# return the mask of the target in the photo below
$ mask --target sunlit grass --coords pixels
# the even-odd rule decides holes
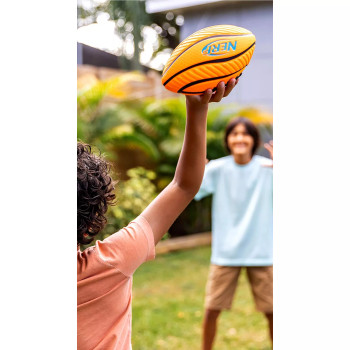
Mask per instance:
[[[134,350],[200,350],[202,326],[204,293],[210,258],[210,247],[203,247],[187,251],[176,252],[158,256],[155,261],[149,262],[140,267],[134,276],[133,297],[132,342]],[[232,310],[228,312],[223,312],[220,317],[218,331],[215,343],[215,350],[227,350],[231,349],[248,350],[267,350],[271,349],[265,317],[256,311],[248,282],[244,271],[240,278]]]

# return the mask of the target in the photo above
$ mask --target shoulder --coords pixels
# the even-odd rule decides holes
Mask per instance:
[[[143,216],[139,216],[125,227],[101,241],[97,241],[94,249],[98,259],[108,266],[116,268],[126,276],[131,276],[134,272],[142,263],[155,257],[155,249],[153,232],[149,223]]]
[[[271,159],[258,155],[256,155],[255,154],[254,159],[256,159],[257,164],[261,165],[262,166],[268,166],[273,164],[273,161]]]
[[[208,165],[207,163],[207,168],[216,169],[218,169],[226,166],[231,160],[231,155],[223,157],[213,160],[209,161]]]

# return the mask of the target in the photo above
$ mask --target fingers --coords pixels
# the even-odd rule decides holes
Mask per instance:
[[[216,91],[214,93],[211,89],[207,89],[200,97],[200,102],[203,103],[216,102],[220,102],[222,98],[228,96],[236,85],[238,84],[239,79],[231,78],[227,83],[227,84],[225,88],[225,83],[226,82],[222,81],[217,85]]]
[[[210,100],[213,94],[212,90],[211,89],[207,89],[204,93],[200,98],[201,98],[201,102],[204,103],[209,103]]]
[[[231,78],[228,82],[225,89],[225,84],[223,81],[221,82],[217,85],[217,89],[215,93],[212,97],[210,101],[211,102],[220,102],[220,100],[224,97],[228,96],[236,85],[237,85],[239,79]]]
[[[233,78],[231,78],[228,82],[224,93],[224,97],[226,97],[233,89],[238,82],[238,78],[237,80]]]
[[[265,143],[264,146],[270,153],[273,151],[273,146],[269,143]]]
[[[270,142],[264,144],[264,146],[267,150],[272,151],[273,151],[273,140],[268,141]]]
[[[273,140],[269,141],[269,143],[265,143],[264,145],[265,149],[267,149],[270,154],[271,159],[273,159],[273,141],[271,141]]]
[[[225,88],[225,84],[222,80],[217,86],[217,89],[215,93],[212,97],[210,101],[211,102],[217,102],[221,101],[221,100],[224,96]]]

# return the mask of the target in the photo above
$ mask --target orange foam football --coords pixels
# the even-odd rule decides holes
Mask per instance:
[[[239,77],[242,73],[249,63],[255,48],[255,36],[250,31],[240,27],[229,25],[216,25],[199,30],[182,41],[175,49],[166,64],[163,71],[162,80],[163,85],[170,91],[185,94],[193,94],[198,95],[203,93],[207,89],[214,89],[221,80],[227,83],[229,79]]]

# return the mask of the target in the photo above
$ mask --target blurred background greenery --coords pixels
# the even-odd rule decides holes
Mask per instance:
[[[103,239],[125,225],[139,214],[161,190],[167,186],[173,177],[183,140],[186,120],[185,98],[181,96],[173,98],[159,99],[152,97],[140,99],[130,99],[125,92],[130,81],[143,78],[142,73],[128,72],[106,81],[98,81],[88,88],[81,88],[78,92],[78,106],[77,129],[78,139],[90,144],[97,148],[113,165],[115,178],[119,180],[117,191],[118,203],[117,207],[112,207],[108,212],[108,224],[98,238]],[[265,141],[272,138],[272,115],[252,107],[241,107],[235,104],[212,104],[209,109],[208,118],[207,147],[207,159],[214,159],[227,155],[223,140],[225,128],[229,120],[239,115],[244,116],[257,123]],[[170,228],[169,233],[171,237],[179,236],[206,231],[210,231],[211,220],[210,215],[211,198],[207,198],[197,202],[193,201]]]

